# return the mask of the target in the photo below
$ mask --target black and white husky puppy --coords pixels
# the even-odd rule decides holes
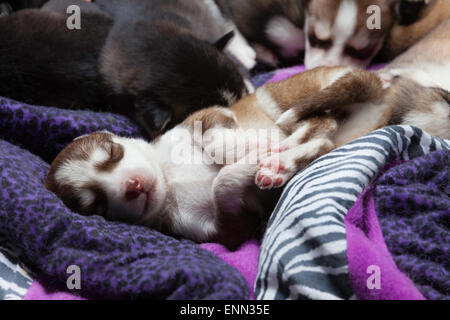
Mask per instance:
[[[20,10],[0,20],[0,95],[36,104],[75,108],[84,108],[121,113],[131,117],[143,126],[152,137],[180,122],[195,110],[215,105],[228,106],[247,93],[251,86],[245,79],[245,68],[222,52],[233,37],[233,32],[217,25],[201,0],[133,0],[125,1],[109,0],[98,0],[93,3],[77,0],[51,0],[41,9]],[[81,29],[69,30],[66,25],[68,5],[79,5],[81,12]]]

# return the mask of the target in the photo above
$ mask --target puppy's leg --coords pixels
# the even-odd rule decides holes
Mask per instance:
[[[329,138],[336,132],[338,128],[338,124],[335,118],[328,116],[324,116],[322,117],[312,117],[305,120],[301,121],[297,124],[295,129],[291,135],[280,143],[280,151],[286,151],[292,149],[313,139],[320,138]]]
[[[258,208],[258,206],[251,208],[248,205],[251,200],[247,192],[250,188],[254,186],[254,177],[258,168],[256,164],[249,163],[245,160],[241,160],[240,162],[223,167],[213,182],[213,191],[216,209],[216,227],[218,231],[217,238],[215,240],[233,249],[256,234],[261,222],[261,218],[264,214],[264,208]],[[258,201],[253,201],[254,204],[258,204]]]
[[[259,170],[255,177],[256,184],[262,189],[269,189],[282,187],[300,170],[319,157],[335,148],[334,142],[333,144],[331,137],[336,131],[338,127],[336,120],[331,117],[317,117],[300,122],[297,128],[292,135],[282,142],[280,146],[281,153],[273,155],[267,158],[260,163]]]
[[[228,53],[232,54],[237,60],[241,62],[244,67],[248,70],[250,70],[254,68],[256,64],[256,53],[254,49],[249,45],[247,41],[239,31],[236,29],[234,29],[235,35],[228,45],[225,50]]]
[[[283,129],[292,132],[292,128],[295,128],[297,123],[301,120],[314,114],[320,114],[326,112],[330,112],[334,114],[345,112],[347,108],[357,103],[372,102],[380,100],[383,96],[384,90],[382,80],[375,74],[371,72],[363,70],[356,69],[347,73],[321,90],[300,101],[281,115],[277,122],[278,126]]]

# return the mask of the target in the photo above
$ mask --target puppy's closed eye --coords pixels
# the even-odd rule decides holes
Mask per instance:
[[[111,171],[115,168],[122,159],[124,156],[124,150],[123,146],[117,143],[111,142],[109,142],[105,144],[104,149],[107,153],[108,154],[108,158],[104,161],[96,165],[96,169],[100,171],[110,172]]]
[[[89,214],[96,215],[106,216],[108,208],[107,203],[107,198],[106,194],[99,185],[95,184],[90,184],[86,186],[86,190],[91,193],[93,197],[92,198],[90,202],[90,204],[86,205],[83,211]]]

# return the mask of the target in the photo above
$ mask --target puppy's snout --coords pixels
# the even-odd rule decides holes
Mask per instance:
[[[323,60],[322,66],[330,67],[334,67],[342,65],[343,63],[340,59],[334,58],[331,58]]]
[[[126,185],[125,198],[129,201],[137,199],[141,194],[145,193],[144,183],[143,183],[142,179],[141,179],[137,177],[132,177],[134,178],[130,178],[126,181]]]

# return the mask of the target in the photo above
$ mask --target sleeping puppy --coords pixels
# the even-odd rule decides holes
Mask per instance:
[[[265,0],[253,1],[231,0],[215,0],[218,5],[221,9],[224,15],[232,19],[238,29],[255,50],[259,61],[273,67],[279,66],[280,63],[287,64],[297,64],[301,62],[305,46],[305,37],[303,32],[304,16],[303,0]]]
[[[109,10],[100,0],[93,3],[74,0],[55,0],[47,3],[41,10],[31,9],[18,11],[0,21],[0,95],[34,104],[73,108],[83,108],[120,113],[135,119],[153,137],[180,122],[196,110],[213,105],[228,106],[246,94],[251,85],[245,78],[245,68],[241,68],[222,52],[234,35],[230,32],[221,35],[221,27],[215,27],[213,18],[208,18],[206,9],[202,12],[188,0],[178,0],[170,2],[160,0],[144,1],[137,0],[125,1],[109,1]],[[69,30],[66,26],[66,7],[73,4],[81,6],[81,30]]]
[[[335,66],[339,65],[354,66],[365,68],[381,52],[380,58],[391,60],[411,46],[448,16],[450,2],[445,0],[340,0],[336,1],[316,0],[309,0],[306,4],[306,20],[305,24],[306,42],[305,63],[307,70],[319,66]],[[368,24],[370,16],[376,13],[373,8],[379,11],[380,28],[369,29]]]
[[[217,44],[229,57],[234,60],[247,71],[253,68],[255,64],[255,53],[242,37],[233,22],[223,15],[214,0],[178,0],[171,2],[163,0],[132,0],[128,1],[116,0],[92,0],[96,5],[113,16],[115,21],[124,24],[134,24],[142,22],[142,20],[152,20],[174,24],[182,31],[188,32],[197,38],[212,43],[217,42],[220,38],[224,38]]]
[[[379,52],[395,21],[395,7],[398,0],[339,0],[335,1],[319,0],[308,0],[306,6],[306,16],[305,27],[306,41],[305,64],[306,68],[310,69],[320,66],[335,66],[339,65],[354,66],[365,68]],[[368,15],[366,10],[373,5],[380,7],[381,28],[370,30],[367,26]]]
[[[215,241],[234,249],[263,230],[264,222],[271,213],[283,187],[294,174],[322,155],[372,131],[391,123],[402,124],[404,119],[413,119],[412,124],[421,127],[420,114],[436,121],[440,127],[422,126],[431,133],[448,138],[450,133],[450,106],[444,119],[441,109],[425,109],[421,106],[412,104],[413,108],[405,108],[396,104],[389,104],[391,94],[396,93],[376,74],[361,69],[321,67],[298,75],[279,83],[268,84],[242,99],[229,109],[214,107],[199,111],[152,143],[141,140],[118,137],[109,133],[96,133],[79,138],[64,149],[53,162],[46,180],[46,188],[55,193],[73,211],[89,215],[96,214],[112,220],[118,220],[154,228],[169,235],[185,237],[200,242]],[[422,97],[428,96],[427,102],[442,102],[444,98],[441,91],[423,90]],[[398,87],[403,83],[393,83],[391,87]]]

